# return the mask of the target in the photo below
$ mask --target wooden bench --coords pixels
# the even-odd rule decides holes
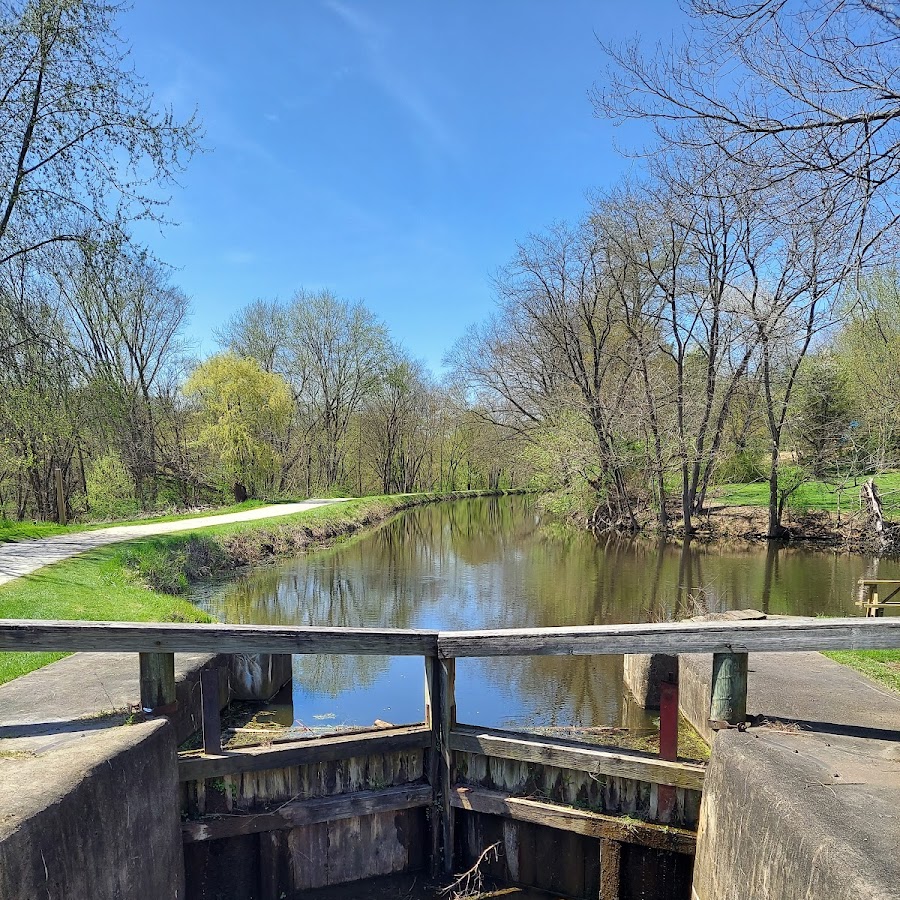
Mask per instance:
[[[860,578],[857,583],[866,591],[866,599],[860,599],[855,605],[866,609],[866,617],[880,617],[884,615],[884,609],[888,607],[900,607],[900,600],[890,600],[900,592],[900,580],[892,579],[872,579]],[[880,599],[879,590],[881,584],[893,588],[884,599]]]

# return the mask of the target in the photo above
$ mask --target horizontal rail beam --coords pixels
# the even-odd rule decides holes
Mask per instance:
[[[544,738],[500,730],[469,726],[458,726],[451,732],[449,744],[452,750],[543,764],[599,775],[619,777],[701,791],[704,783],[705,765],[668,761],[652,755],[588,747],[583,744]]]
[[[224,818],[209,818],[182,823],[182,839],[185,844],[276,830],[282,830],[350,818],[427,806],[432,802],[432,787],[426,784],[416,784],[371,791],[363,791],[321,798],[293,801],[280,805],[276,810],[269,812],[230,813]]]
[[[179,624],[30,620],[0,620],[0,651],[175,652],[265,653],[276,654],[436,655],[437,632],[412,630],[293,626],[258,626],[211,624]]]
[[[377,629],[299,626],[258,626],[211,624],[173,624],[34,620],[0,620],[0,651],[177,652],[398,655],[440,656],[444,658],[467,657],[551,655],[586,655],[656,653],[727,653],[773,651],[900,649],[900,617],[876,619],[851,618],[831,619],[802,618],[619,625],[441,632],[406,629]]]
[[[423,725],[387,729],[361,734],[340,735],[300,740],[272,746],[259,746],[224,752],[220,755],[181,755],[179,759],[179,781],[200,780],[245,772],[263,771],[378,754],[430,747],[432,739],[431,728]]]
[[[543,655],[666,654],[778,651],[891,649],[900,647],[900,617],[879,620],[858,618],[820,619],[810,618],[644,624],[441,632],[438,637],[439,655],[446,658],[462,657],[517,656]]]
[[[696,834],[685,829],[642,822],[633,819],[580,810],[546,802],[514,797],[503,792],[457,786],[451,794],[451,802],[454,808],[504,817],[596,838],[613,840],[625,843],[637,844],[654,849],[694,855],[696,848]]]

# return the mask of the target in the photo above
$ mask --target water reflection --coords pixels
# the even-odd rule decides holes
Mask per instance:
[[[254,570],[227,584],[198,591],[195,600],[224,621],[239,623],[405,627],[456,629],[617,623],[672,619],[695,613],[700,606],[716,612],[732,608],[758,608],[768,613],[855,615],[856,581],[860,576],[900,577],[898,562],[788,548],[683,546],[610,538],[599,542],[588,534],[552,525],[541,517],[531,497],[509,497],[463,501],[411,510],[361,538],[278,565]],[[534,657],[460,661],[457,679],[460,720],[510,726],[619,724],[629,713],[623,708],[620,657],[566,658]],[[305,724],[370,724],[376,718],[397,722],[422,718],[422,660],[373,657],[295,657],[294,714]]]

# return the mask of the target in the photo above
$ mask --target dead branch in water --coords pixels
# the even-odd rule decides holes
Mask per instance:
[[[500,842],[496,842],[483,850],[471,868],[457,877],[455,881],[440,891],[440,895],[448,895],[454,900],[473,900],[483,893],[483,875],[479,867],[485,862],[499,860],[499,852]],[[490,858],[493,853],[493,860]]]

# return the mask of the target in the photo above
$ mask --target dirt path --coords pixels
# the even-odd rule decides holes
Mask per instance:
[[[33,572],[45,566],[109,544],[134,539],[228,524],[283,517],[324,505],[344,501],[328,499],[268,506],[240,512],[186,519],[176,521],[112,527],[90,531],[72,533],[33,540],[0,544],[0,585]]]

